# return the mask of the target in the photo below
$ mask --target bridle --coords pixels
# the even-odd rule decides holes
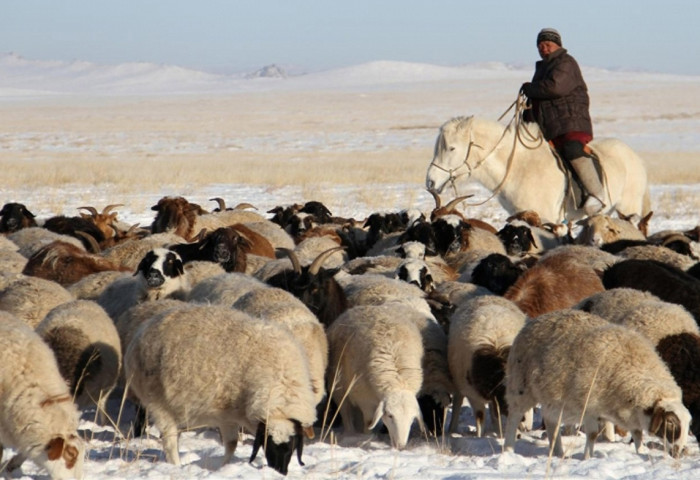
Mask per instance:
[[[446,172],[449,176],[446,184],[450,185],[456,197],[457,195],[456,180],[465,175],[467,179],[471,177],[472,173],[484,163],[498,147],[505,137],[511,125],[515,127],[513,145],[506,164],[506,171],[503,178],[487,199],[481,202],[472,204],[466,204],[469,206],[478,206],[484,204],[496,196],[501,190],[509,175],[517,144],[519,143],[528,149],[535,149],[539,147],[545,139],[540,131],[537,135],[533,135],[528,129],[523,120],[523,112],[528,108],[526,104],[527,100],[523,93],[519,93],[516,99],[497,120],[500,121],[509,111],[515,107],[514,115],[505,127],[500,137],[488,154],[473,166],[469,164],[469,156],[473,146],[479,148],[483,149],[483,147],[475,143],[470,139],[464,159],[457,167],[447,169],[435,163],[435,158],[431,161],[430,166],[442,171]],[[467,172],[459,174],[455,172],[466,166]],[[526,141],[537,143],[532,146],[527,144]]]
[[[485,157],[473,167],[469,164],[469,157],[472,147],[484,148],[470,140],[464,159],[457,167],[449,169],[435,163],[434,159],[431,161],[430,166],[447,173],[449,176],[447,181],[453,190],[456,197],[457,191],[455,181],[466,174],[468,180],[471,176],[473,171],[481,165],[485,159]],[[455,173],[466,165],[467,172],[459,174]]]

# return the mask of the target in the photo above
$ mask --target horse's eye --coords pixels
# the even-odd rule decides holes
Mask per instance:
[[[450,151],[454,151],[455,149],[455,147],[454,146],[450,146],[449,149]]]

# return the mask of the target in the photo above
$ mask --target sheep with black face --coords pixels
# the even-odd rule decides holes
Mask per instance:
[[[263,320],[255,320],[243,312],[221,306],[199,305],[188,308],[171,310],[144,323],[129,344],[125,358],[125,375],[131,389],[143,406],[147,408],[162,435],[163,448],[168,461],[179,465],[178,439],[180,428],[196,425],[218,427],[225,450],[223,465],[231,460],[238,442],[239,426],[255,434],[251,462],[262,445],[269,465],[282,474],[287,474],[290,458],[296,450],[300,463],[303,444],[303,431],[312,426],[316,418],[316,409],[306,357],[299,344],[287,329]],[[207,371],[207,375],[190,375],[195,372]]]

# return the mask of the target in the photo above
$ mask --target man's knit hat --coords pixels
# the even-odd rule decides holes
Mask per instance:
[[[561,37],[559,33],[556,29],[552,28],[544,28],[538,33],[537,40],[537,44],[544,41],[550,41],[557,44],[557,45],[562,46],[562,42]]]

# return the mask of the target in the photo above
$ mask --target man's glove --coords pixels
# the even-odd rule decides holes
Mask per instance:
[[[527,82],[523,83],[520,89],[520,93],[525,94],[523,95],[529,96],[529,91],[531,86],[531,82]]]

